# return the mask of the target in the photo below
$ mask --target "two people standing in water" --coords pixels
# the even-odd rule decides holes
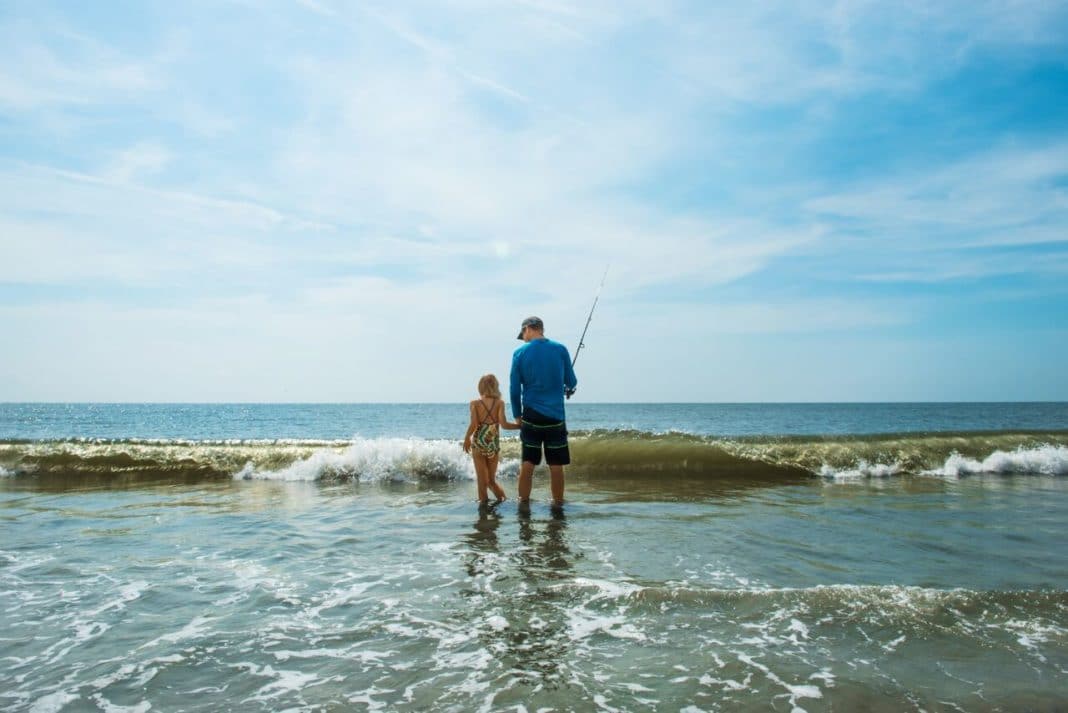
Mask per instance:
[[[479,502],[488,502],[488,492],[492,491],[499,501],[505,499],[505,493],[495,479],[499,458],[499,428],[520,429],[522,460],[518,482],[519,504],[529,503],[534,468],[541,463],[543,454],[550,471],[550,487],[553,507],[562,507],[564,500],[564,467],[570,463],[565,410],[565,396],[574,392],[577,382],[567,347],[544,336],[544,324],[539,317],[529,317],[523,321],[518,337],[525,343],[514,351],[510,375],[510,398],[514,423],[505,420],[504,407],[496,377],[489,373],[482,377],[478,385],[480,397],[470,403],[470,422],[464,440],[464,451],[472,454],[476,472]]]

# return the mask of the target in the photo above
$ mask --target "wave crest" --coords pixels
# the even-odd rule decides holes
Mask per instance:
[[[1068,475],[1068,447],[1063,446],[1044,445],[1028,449],[1020,448],[1011,452],[997,451],[981,460],[954,453],[947,459],[943,467],[929,472],[948,477],[958,477],[977,474],[997,474],[1010,475],[1017,474]]]
[[[344,481],[349,480],[371,481],[438,480],[452,480],[473,479],[474,472],[471,460],[453,441],[387,438],[383,439],[359,439],[340,451],[323,448],[283,468],[276,470],[258,468],[250,461],[234,477],[241,479],[261,479],[295,481],[314,480]]]
[[[924,434],[811,438],[793,437],[722,439],[683,434],[625,431],[573,432],[571,473],[592,478],[661,478],[665,474],[698,478],[786,482],[815,476],[835,480],[905,476],[961,477],[975,474],[1060,476],[1068,474],[1068,432],[1032,433]],[[408,438],[359,438],[343,441],[258,440],[254,441],[118,440],[0,441],[0,477],[27,476],[96,479],[109,483],[157,480],[188,482],[232,478],[307,481],[471,480],[474,476],[471,461],[456,440]],[[517,438],[503,438],[501,472],[505,478],[517,472],[520,447]]]

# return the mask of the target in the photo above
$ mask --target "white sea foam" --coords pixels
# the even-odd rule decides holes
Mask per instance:
[[[207,624],[215,620],[212,618],[200,616],[196,617],[180,630],[160,636],[150,642],[142,645],[139,649],[143,649],[161,643],[177,643],[201,636],[209,630]]]
[[[996,451],[981,461],[963,456],[957,453],[952,454],[941,468],[926,471],[930,474],[953,478],[972,474],[1021,474],[1068,475],[1068,447],[1064,446],[1044,445],[1032,448],[1019,448],[1013,451]]]
[[[1066,630],[1053,624],[1038,621],[1013,619],[1004,623],[1002,627],[1005,631],[1009,632],[1017,637],[1017,643],[1041,661],[1045,662],[1046,658],[1040,651],[1040,645],[1049,643],[1051,639],[1055,641],[1064,637]]]
[[[158,657],[135,664],[125,664],[103,676],[90,681],[91,686],[100,691],[117,682],[128,680],[132,686],[141,687],[155,676],[160,670],[156,664],[168,664],[179,663],[185,660],[183,656],[175,654],[168,656]]]
[[[642,591],[643,587],[627,582],[617,582],[580,577],[576,577],[571,584],[574,586],[595,588],[596,593],[587,601],[591,602],[601,599],[616,599],[630,596]]]
[[[113,704],[101,695],[98,694],[92,698],[105,713],[147,713],[152,707],[150,702],[143,701],[134,706],[124,706]]]
[[[271,678],[273,680],[263,686],[252,696],[242,702],[256,701],[260,702],[278,698],[290,692],[296,692],[320,680],[317,674],[291,670],[277,670],[269,665],[260,667],[253,663],[244,662],[233,665],[234,668],[247,669],[248,674],[252,676]]]
[[[1013,451],[995,451],[981,460],[965,456],[955,452],[948,457],[942,466],[921,471],[922,475],[956,478],[969,475],[990,474],[1013,475],[1068,475],[1068,447],[1060,445],[1044,445],[1030,448],[1021,447]],[[873,463],[862,459],[850,466],[842,467],[823,464],[819,470],[819,475],[830,480],[846,481],[897,476],[906,472],[906,467],[899,462],[887,463]]]
[[[361,704],[369,711],[376,711],[385,709],[387,707],[385,703],[381,701],[375,700],[374,696],[384,694],[392,693],[392,689],[380,689],[373,684],[369,687],[358,694],[347,696],[346,700],[352,703]]]
[[[9,470],[2,466],[0,466],[0,477],[12,477],[15,475],[14,471]]]
[[[783,680],[768,667],[756,661],[750,656],[743,654],[738,654],[739,661],[760,670],[768,679],[786,689],[790,704],[793,712],[805,710],[798,705],[797,700],[803,698],[822,699],[822,692],[818,686],[807,684],[790,684]]]
[[[235,479],[259,479],[297,481],[307,481],[325,479],[357,479],[361,481],[387,481],[432,478],[453,480],[474,478],[472,461],[455,440],[428,440],[413,438],[379,438],[375,439],[357,439],[342,450],[324,448],[316,451],[310,456],[277,471],[260,469],[249,463],[235,475]]]
[[[803,623],[795,618],[791,620],[788,630],[796,635],[792,638],[795,644],[797,642],[797,637],[803,640],[809,639],[809,628]]]
[[[51,561],[55,561],[56,557],[50,554],[46,555],[23,557],[10,553],[2,553],[13,564],[4,570],[5,574],[11,574],[34,568]]]
[[[752,679],[752,673],[748,673],[743,681],[740,682],[733,679],[719,679],[707,674],[702,675],[698,680],[701,685],[710,687],[714,685],[721,687],[723,691],[731,691],[735,692],[747,690]]]
[[[215,605],[224,606],[248,599],[254,590],[258,589],[268,593],[280,601],[295,605],[301,604],[300,585],[292,581],[285,575],[258,562],[244,561],[231,561],[212,557],[203,559],[204,564],[209,564],[218,571],[224,571],[233,575],[228,583],[236,588],[234,592],[216,601]]]
[[[128,584],[119,588],[117,599],[113,600],[90,612],[90,616],[97,616],[102,613],[114,609],[121,610],[126,608],[126,604],[139,598],[150,586],[148,582],[143,580],[139,580]]]
[[[320,616],[321,612],[349,604],[360,599],[366,591],[377,585],[379,581],[365,581],[355,583],[343,588],[332,590],[326,593],[319,604],[306,610],[305,615],[312,618]]]
[[[902,635],[897,638],[881,646],[885,652],[889,653],[893,653],[897,648],[901,644],[906,641],[906,635]]]
[[[627,622],[626,617],[622,614],[610,616],[595,613],[584,609],[568,612],[568,624],[569,634],[572,641],[578,641],[589,637],[596,633],[602,633],[618,639],[629,639],[639,641],[643,641],[648,638],[632,624]]]
[[[31,713],[57,713],[67,704],[79,699],[77,695],[63,691],[59,691],[43,697],[35,701],[29,709]]]
[[[821,466],[819,474],[825,478],[842,481],[871,478],[883,478],[897,475],[903,470],[899,463],[886,464],[878,463],[871,463],[862,459],[855,463],[853,467],[843,468],[838,468],[825,464]]]

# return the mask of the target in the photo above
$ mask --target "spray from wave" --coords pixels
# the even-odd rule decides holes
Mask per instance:
[[[254,479],[296,481],[318,480],[333,481],[358,480],[362,482],[404,481],[413,480],[454,480],[473,479],[474,473],[471,459],[451,441],[386,438],[382,439],[359,439],[341,450],[321,449],[278,470],[257,467],[252,461],[248,462],[234,477],[238,479]]]
[[[1068,475],[1068,447],[1063,446],[1046,445],[1029,449],[1021,448],[1011,452],[996,451],[982,460],[971,458],[955,453],[948,458],[942,468],[927,472],[948,477],[958,477],[977,474],[1000,474],[1004,475],[1027,474],[1036,474],[1056,476]]]

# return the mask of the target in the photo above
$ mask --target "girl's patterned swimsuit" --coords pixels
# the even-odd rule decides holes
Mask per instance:
[[[486,412],[486,416],[481,419],[473,437],[473,444],[476,451],[483,456],[490,457],[497,455],[500,449],[499,440],[499,431],[497,421],[493,414],[496,409],[497,399],[494,399],[493,406],[488,410],[480,398],[478,402]]]

